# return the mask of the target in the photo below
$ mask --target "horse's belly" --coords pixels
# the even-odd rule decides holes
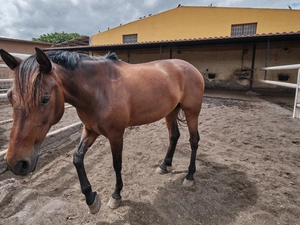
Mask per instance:
[[[129,123],[128,126],[136,126],[146,124],[152,123],[157,121],[165,117],[167,115],[163,116],[158,116],[150,115],[152,116],[145,115],[143,116],[135,117],[131,118]]]
[[[154,122],[159,120],[165,117],[172,112],[177,105],[178,105],[178,101],[170,100],[160,103],[163,99],[162,97],[161,100],[157,100],[157,102],[151,102],[144,101],[141,105],[131,112],[129,124],[128,126],[132,126],[146,124]]]

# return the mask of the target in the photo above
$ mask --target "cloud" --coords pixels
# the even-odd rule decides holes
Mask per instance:
[[[0,37],[4,37],[20,39],[30,40],[34,37],[38,37],[43,34],[63,31],[68,33],[75,32],[84,35],[91,35],[108,29],[108,27],[112,28],[138,19],[140,17],[146,16],[150,14],[156,14],[177,7],[177,4],[193,6],[207,6],[211,4],[218,7],[241,7],[288,8],[289,4],[293,9],[300,8],[300,3],[295,0],[289,3],[281,0],[254,0],[250,1],[246,0],[174,0],[156,0],[143,2],[139,0],[116,0],[112,1],[102,0],[28,0],[14,0],[10,1],[4,0],[0,0]]]
[[[291,7],[296,9],[297,7],[299,10],[300,6],[300,2],[299,1],[297,2],[292,2],[290,5]]]

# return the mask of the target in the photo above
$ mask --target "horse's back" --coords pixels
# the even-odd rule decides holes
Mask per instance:
[[[140,78],[146,81],[155,79],[160,82],[166,79],[172,84],[172,81],[177,82],[181,82],[182,87],[185,86],[189,86],[193,84],[198,85],[200,91],[203,92],[204,90],[204,82],[202,74],[191,64],[183,60],[177,59],[167,59],[163,60],[158,60],[146,63],[136,64],[126,64],[130,68],[127,73],[131,77],[130,79]]]
[[[167,91],[171,91],[167,87],[169,87],[176,92],[176,94],[179,98],[180,95],[180,102],[182,105],[185,101],[186,105],[188,100],[192,104],[201,105],[204,92],[204,88],[205,86],[203,77],[201,73],[191,64],[186,61],[179,59],[167,59],[165,60],[160,60],[154,61],[149,63],[150,66],[160,71],[151,75],[154,76],[158,76],[157,80],[163,77],[167,80],[166,84]]]
[[[121,63],[123,78],[118,87],[118,90],[123,89],[122,93],[128,96],[128,101],[131,108],[129,109],[130,119],[129,125],[134,125],[153,122],[168,115],[178,104],[184,109],[193,109],[196,113],[200,111],[204,89],[204,81],[200,72],[192,65],[185,61],[177,59],[171,59],[167,60],[161,60],[140,64],[133,64]],[[147,117],[147,121],[142,119]]]

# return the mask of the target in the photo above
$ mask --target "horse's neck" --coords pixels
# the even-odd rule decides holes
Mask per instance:
[[[91,101],[94,97],[97,90],[104,90],[106,81],[105,80],[105,76],[101,76],[96,69],[91,68],[84,71],[81,69],[70,71],[72,70],[68,70],[59,78],[61,79],[64,96],[66,102],[72,105],[76,108],[80,108],[85,106],[87,101]],[[101,95],[96,97],[101,98]]]

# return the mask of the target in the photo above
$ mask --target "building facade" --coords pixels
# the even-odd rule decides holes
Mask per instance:
[[[286,82],[296,83],[297,77],[297,71],[270,71],[266,73],[253,70],[257,68],[299,63],[300,55],[300,10],[280,9],[230,8],[214,7],[189,7],[182,6],[154,15],[148,15],[130,23],[106,30],[93,35],[90,40],[91,51],[93,55],[102,55],[110,51],[115,51],[122,60],[131,63],[140,63],[159,59],[178,58],[185,60],[193,64],[204,75],[207,87],[222,87],[238,89],[246,89],[253,86],[257,88],[273,88],[275,86],[254,82],[259,79],[280,80],[280,75],[288,75]]]
[[[171,40],[193,39],[215,37],[225,37],[258,34],[292,32],[296,32],[300,30],[299,24],[300,20],[300,10],[278,9],[239,8],[209,7],[202,7],[181,6],[155,15],[149,15],[127,24],[123,25],[92,35],[90,45],[101,45],[125,43],[140,42],[147,42]]]
[[[0,36],[0,49],[4,49],[6,51],[11,53],[22,54],[30,54],[30,55],[35,53],[35,47],[43,48],[47,48],[52,46],[52,44],[51,43],[37,42],[22,40],[7,38],[1,38]]]

